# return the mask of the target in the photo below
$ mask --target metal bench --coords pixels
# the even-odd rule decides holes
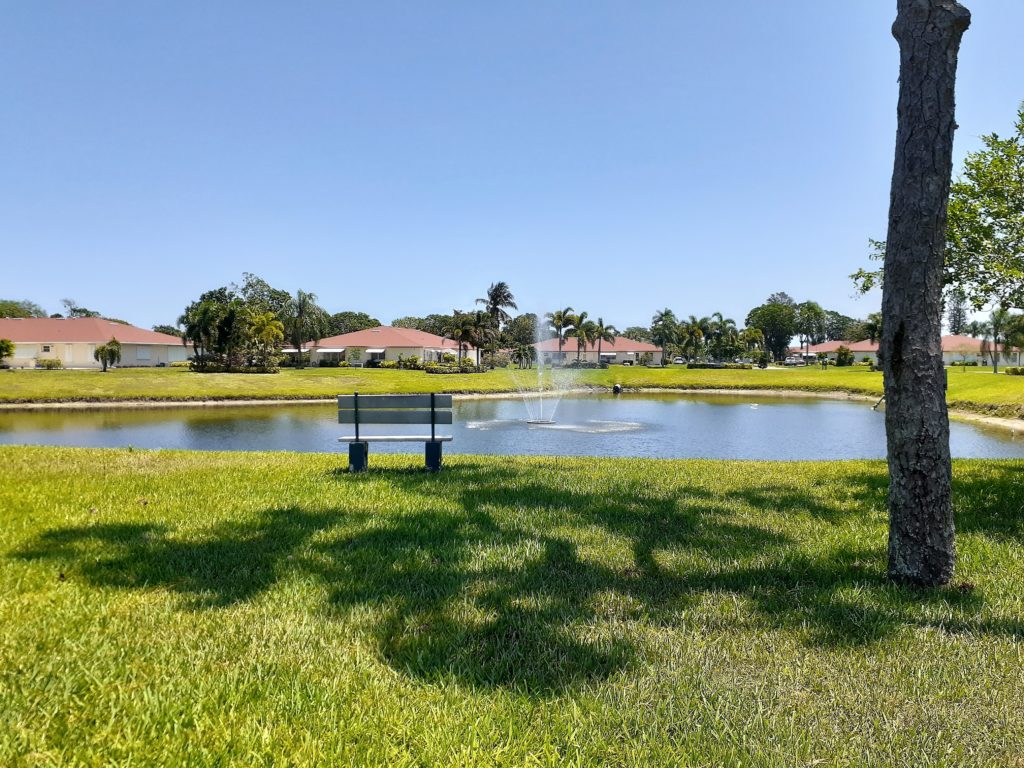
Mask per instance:
[[[366,471],[368,462],[369,442],[425,442],[425,467],[431,471],[439,471],[442,463],[442,444],[453,439],[452,435],[440,436],[436,435],[436,426],[452,424],[452,396],[447,394],[388,395],[338,395],[338,423],[354,425],[354,435],[338,438],[339,442],[349,442],[349,472]],[[430,424],[430,435],[360,435],[361,425],[403,425],[408,424]]]

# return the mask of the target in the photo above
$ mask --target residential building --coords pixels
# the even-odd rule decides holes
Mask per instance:
[[[612,342],[602,341],[599,353],[597,342],[588,344],[579,355],[579,359],[589,363],[628,364],[643,364],[659,360],[662,352],[661,348],[649,343],[636,341],[617,335]],[[538,361],[547,364],[569,363],[577,359],[579,345],[576,337],[569,337],[564,340],[560,352],[558,338],[549,339],[535,344]]]
[[[116,338],[122,349],[120,367],[154,367],[187,360],[193,353],[192,347],[184,345],[178,337],[96,317],[76,318],[0,318],[0,338],[9,339],[15,343],[14,357],[3,360],[4,365],[17,368],[34,368],[40,359],[57,359],[66,368],[100,368],[101,364],[94,359],[95,348]]]
[[[981,365],[992,364],[989,354],[982,355],[982,343],[981,339],[963,335],[946,335],[941,338],[944,365],[950,365],[954,363],[971,362]],[[855,362],[860,362],[866,357],[873,363],[877,362],[878,343],[865,340],[856,342],[832,341],[810,346],[810,354],[826,354],[828,358],[834,360],[839,346],[846,346],[854,355]],[[1024,357],[1020,349],[1010,348],[1002,353],[1001,360],[1006,365],[1020,365]]]
[[[358,365],[387,360],[396,362],[401,358],[417,357],[424,362],[439,362],[445,353],[458,354],[459,346],[455,341],[419,330],[386,326],[380,326],[308,342],[302,349],[309,352],[311,365],[324,361],[336,362],[345,361]],[[471,357],[475,361],[475,347],[464,343],[462,355]],[[285,352],[296,353],[297,349],[289,348]]]

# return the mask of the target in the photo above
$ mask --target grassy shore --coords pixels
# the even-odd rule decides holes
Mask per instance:
[[[184,369],[124,369],[103,373],[93,370],[0,372],[0,403],[241,400],[329,398],[343,392],[388,393],[442,391],[456,393],[503,393],[538,386],[535,371],[496,370],[484,374],[432,375],[417,371],[312,368],[303,370],[285,369],[274,375],[220,374],[197,374]],[[570,382],[576,387],[611,388],[615,383],[631,389],[748,389],[841,392],[881,396],[882,376],[861,366],[842,369],[803,368],[756,370],[690,370],[680,367],[656,368],[615,366],[604,370],[573,371]],[[949,371],[949,403],[954,407],[997,416],[1024,417],[1024,377],[999,376],[983,371]]]
[[[422,458],[377,456],[365,477],[341,473],[339,455],[158,452],[6,447],[0,458],[0,763],[34,765],[151,764],[512,765],[1011,765],[1024,753],[1024,547],[1024,462],[967,461],[955,463],[959,551],[958,586],[929,593],[895,588],[884,580],[886,471],[879,462],[795,463],[457,457],[436,477],[415,470]]]

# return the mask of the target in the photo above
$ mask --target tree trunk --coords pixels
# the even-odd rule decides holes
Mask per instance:
[[[897,0],[897,17],[892,30],[900,49],[900,78],[895,159],[892,181],[883,291],[883,328],[880,351],[883,362],[888,462],[890,476],[888,574],[895,582],[932,586],[946,584],[952,577],[955,559],[955,539],[951,500],[951,467],[941,342],[943,269],[947,207],[952,167],[952,149],[954,129],[954,88],[959,42],[970,21],[969,11],[954,0]]]

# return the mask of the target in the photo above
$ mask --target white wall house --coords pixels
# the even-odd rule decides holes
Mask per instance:
[[[600,346],[596,343],[589,344],[580,352],[577,338],[571,337],[565,339],[559,351],[558,338],[546,340],[535,344],[538,361],[547,364],[569,363],[578,359],[589,363],[628,364],[642,364],[659,360],[662,352],[660,348],[652,344],[637,341],[616,335],[613,342],[603,341]]]
[[[14,356],[3,360],[4,365],[16,368],[35,368],[40,359],[58,359],[65,368],[101,368],[94,358],[95,348],[116,338],[122,346],[121,367],[151,367],[189,360],[193,352],[192,347],[183,345],[181,338],[100,318],[0,318],[0,338],[12,340],[16,346]]]
[[[458,346],[455,341],[414,329],[380,326],[309,342],[302,348],[310,353],[310,363],[315,365],[321,361],[345,361],[361,365],[374,361],[397,361],[401,358],[416,357],[425,362],[440,362],[444,353],[458,354]],[[463,356],[475,360],[475,348],[469,345],[463,345]],[[285,348],[284,352],[296,353],[296,348]]]
[[[954,363],[973,362],[982,365],[992,364],[989,354],[982,355],[982,343],[980,339],[962,335],[947,335],[942,337],[943,363],[948,366]],[[834,361],[839,346],[846,346],[853,352],[855,361],[860,363],[866,356],[873,363],[877,362],[878,344],[866,340],[857,342],[832,341],[810,346],[810,354],[824,353]],[[1001,363],[1008,365],[1020,365],[1024,357],[1020,349],[1009,349],[1001,353]]]

